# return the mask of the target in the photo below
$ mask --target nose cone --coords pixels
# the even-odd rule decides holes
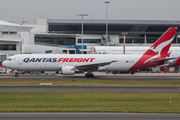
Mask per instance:
[[[8,62],[7,61],[3,61],[2,64],[3,66],[8,67]]]

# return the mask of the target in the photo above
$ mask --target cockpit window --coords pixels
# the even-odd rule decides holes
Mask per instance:
[[[8,61],[12,61],[12,59],[10,58],[7,59]]]

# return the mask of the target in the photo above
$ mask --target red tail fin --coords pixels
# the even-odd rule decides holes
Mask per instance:
[[[155,42],[143,55],[129,70],[135,70],[145,68],[152,67],[163,64],[163,62],[155,63],[149,62],[152,60],[164,59],[165,58],[168,56],[169,56],[170,53],[168,53],[170,47],[176,32],[178,28],[176,27],[172,27],[170,28]]]
[[[153,56],[158,54],[159,57],[165,57],[163,58],[167,57],[168,53],[170,47],[176,32],[178,28],[176,27],[173,27],[169,28],[156,42],[143,54],[146,55],[151,55]]]

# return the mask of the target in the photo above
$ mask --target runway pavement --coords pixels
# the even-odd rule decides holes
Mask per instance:
[[[180,73],[138,73],[134,75],[128,74],[118,74],[118,75],[99,73],[95,73],[95,77],[93,78],[86,78],[85,79],[84,74],[80,74],[68,76],[68,75],[62,76],[64,75],[47,75],[43,74],[37,75],[28,75],[30,74],[22,75],[22,74],[17,78],[13,75],[15,74],[0,74],[0,79],[8,79],[19,80],[17,79],[26,80],[71,80],[84,80],[86,79],[91,80],[89,79],[103,80],[107,79],[108,80],[180,80]],[[13,86],[7,87],[9,86],[3,86],[5,87],[0,87],[0,91],[92,91],[111,92],[124,92],[122,91],[129,92],[180,92],[180,87],[85,87],[65,86],[29,86],[25,87],[21,86]]]
[[[1,92],[10,91],[17,91],[21,92],[26,91],[90,91],[97,92],[95,91],[100,92],[180,92],[180,87],[91,87],[87,86],[83,87],[79,86],[1,86],[0,89]]]
[[[36,120],[179,120],[180,118],[180,114],[159,114],[149,113],[151,114],[143,113],[0,113],[0,120]]]
[[[12,79],[17,80],[15,79],[28,80],[37,80],[41,79],[48,80],[88,80],[92,79],[101,80],[180,80],[180,73],[137,73],[133,75],[129,74],[116,74],[118,75],[110,74],[98,73],[94,73],[95,77],[93,78],[87,78],[83,75],[85,74],[68,75],[59,75],[61,74],[55,75],[51,75],[53,74],[48,75],[42,74],[38,75],[36,74],[30,75],[32,74],[26,74],[24,75],[20,74],[19,77],[16,78],[14,75],[15,74],[0,74],[0,79]]]

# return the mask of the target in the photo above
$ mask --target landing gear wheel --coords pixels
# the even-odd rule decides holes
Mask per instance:
[[[18,74],[15,74],[15,77],[18,77]]]
[[[89,75],[91,79],[92,78],[95,76],[92,74]]]
[[[18,72],[15,72],[15,77],[18,77]]]
[[[92,74],[85,74],[85,77],[89,78],[93,78],[95,76]]]
[[[85,74],[85,77],[88,78],[91,76],[89,74]]]
[[[135,72],[131,72],[131,73],[133,76]]]

